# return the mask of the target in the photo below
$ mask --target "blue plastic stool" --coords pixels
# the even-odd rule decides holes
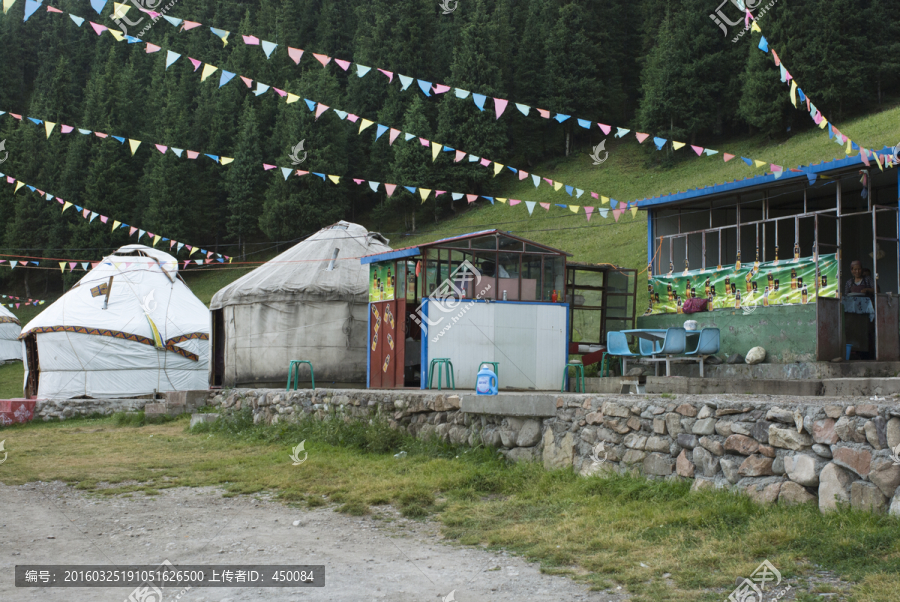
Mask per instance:
[[[311,374],[312,389],[315,390],[315,384],[313,367],[311,362],[307,360],[291,360],[289,367],[289,372],[286,390],[291,390],[291,384],[293,379],[293,390],[297,390],[300,380],[299,375],[300,365],[305,364],[309,365]]]
[[[433,389],[433,379],[436,371],[438,375],[438,390],[442,390],[442,378],[441,367],[444,367],[447,377],[448,384],[455,391],[455,378],[452,363],[449,358],[435,358],[431,360],[429,368],[429,389]]]
[[[568,369],[573,366],[576,370],[575,376],[576,390],[577,393],[580,384],[580,392],[585,393],[584,376],[584,365],[580,362],[568,362],[565,367],[562,381],[561,392],[565,392],[566,382],[568,375]],[[579,376],[580,378],[580,383],[579,382]]]

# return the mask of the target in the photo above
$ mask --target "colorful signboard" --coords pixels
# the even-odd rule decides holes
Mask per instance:
[[[376,302],[394,300],[394,290],[396,282],[396,276],[393,272],[394,268],[393,262],[383,262],[370,264],[369,287],[369,302]]]
[[[682,313],[682,307],[686,300],[693,297],[709,299],[708,309],[740,309],[748,307],[759,307],[815,303],[817,296],[839,299],[838,262],[835,254],[818,256],[818,262],[811,257],[785,260],[756,264],[737,264],[715,269],[696,270],[655,276],[649,279],[650,306],[644,315],[667,313]]]

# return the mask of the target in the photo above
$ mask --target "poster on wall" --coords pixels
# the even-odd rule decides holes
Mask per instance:
[[[374,302],[394,300],[394,296],[395,280],[396,276],[393,272],[393,262],[388,263],[376,263],[370,264],[369,287],[369,302]]]
[[[812,257],[777,261],[755,264],[737,264],[716,269],[695,270],[655,276],[649,279],[650,306],[644,315],[668,313],[682,313],[682,307],[688,298],[705,298],[709,301],[708,310],[721,309],[741,309],[749,306],[758,307],[815,303],[818,296],[832,298],[839,298],[838,262],[835,254],[819,255],[817,263]]]

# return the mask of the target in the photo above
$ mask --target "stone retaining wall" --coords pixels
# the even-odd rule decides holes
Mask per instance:
[[[636,470],[651,478],[694,479],[694,488],[711,487],[737,489],[759,502],[800,503],[816,501],[823,512],[836,508],[837,501],[861,509],[900,514],[900,464],[891,459],[891,449],[900,446],[900,406],[894,400],[879,402],[816,399],[814,403],[779,399],[773,402],[749,400],[744,396],[678,396],[675,400],[654,396],[547,394],[556,399],[556,416],[549,418],[500,416],[460,412],[460,397],[437,392],[348,390],[293,391],[241,389],[210,394],[210,404],[231,411],[252,407],[254,422],[272,424],[310,414],[322,418],[334,411],[351,419],[368,419],[377,414],[385,417],[392,425],[420,438],[435,436],[456,444],[496,446],[510,461],[538,460],[548,469],[568,468],[586,476],[608,470]]]
[[[37,399],[33,419],[46,421],[53,420],[63,420],[78,417],[85,417],[98,414],[109,415],[119,412],[137,412],[143,410],[146,404],[154,400],[147,398],[132,398],[124,399]]]

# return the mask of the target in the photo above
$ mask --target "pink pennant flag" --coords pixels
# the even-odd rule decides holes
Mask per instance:
[[[623,211],[623,210],[618,208],[613,210],[613,213],[615,221],[618,222],[619,219]]]
[[[358,186],[367,180],[353,178],[353,180]]]
[[[154,145],[157,150],[163,154],[165,154],[167,150],[168,147],[164,145],[156,144]]]
[[[635,134],[637,139],[639,143],[643,143],[649,135],[650,134],[636,132]]]
[[[597,199],[599,200],[599,196],[598,193],[592,192],[590,194],[592,198]]]
[[[548,203],[539,203],[541,207],[548,211],[549,211],[550,207],[550,204]]]
[[[184,21],[183,20],[182,29],[186,31],[187,31],[200,26],[202,24],[198,22],[186,21],[188,20]]]
[[[315,113],[315,119],[317,120],[321,115],[331,107],[324,105],[320,102],[317,106]]]
[[[352,62],[340,59],[336,59],[335,57],[335,63],[339,65],[344,71],[347,71],[351,63]]]
[[[193,250],[193,247],[189,245],[185,245],[185,248],[189,251]]]
[[[98,268],[96,267],[99,266],[100,262],[92,262],[91,267],[92,265],[92,269]]]
[[[296,63],[294,64],[298,64],[302,56],[304,51],[302,49],[298,49],[290,47],[288,47],[288,54],[291,59]]]
[[[67,134],[73,131],[73,126],[65,125],[61,125],[61,133],[63,134]]]
[[[198,67],[202,64],[202,62],[196,59],[192,58],[189,57],[190,62],[192,63],[194,67],[194,71],[196,71]]]
[[[456,152],[455,150],[455,155],[454,162],[459,162],[466,157],[466,152],[457,150]]]
[[[18,120],[22,121],[22,116],[18,114],[9,113],[10,115]]]
[[[135,227],[131,227],[130,229],[129,236],[133,235],[133,234],[139,229]]]
[[[496,115],[496,119],[499,119],[505,110],[508,104],[508,100],[499,99],[494,97],[494,103]]]
[[[780,66],[781,62],[779,57],[774,49],[772,49],[772,52],[775,66]]]
[[[378,71],[382,72],[384,75],[388,77],[390,83],[392,83],[393,76],[393,72],[387,71],[383,69],[379,68],[378,67]]]
[[[108,217],[106,216],[102,216],[101,214],[100,218],[101,222],[105,224],[108,222]]]
[[[397,129],[391,128],[389,134],[389,143],[391,146],[401,132]]]
[[[148,53],[153,53],[157,52],[162,49],[161,48],[161,47],[154,44],[148,42],[146,45],[145,52]]]
[[[268,164],[263,164],[264,171],[268,171],[275,168],[277,166]]]
[[[391,197],[397,185],[393,184],[385,184],[385,188],[387,193],[389,197]]]
[[[155,237],[155,234],[148,232],[147,231],[147,234],[151,240],[152,239]]]
[[[448,92],[451,88],[452,87],[441,84],[434,84],[433,86],[433,90],[435,94],[442,94]]]
[[[553,180],[544,177],[542,178],[546,183],[547,181],[548,185],[553,186]]]
[[[775,164],[770,164],[770,170],[773,172],[779,171],[783,171],[783,167]]]
[[[441,195],[446,193],[446,191],[435,190],[435,197],[437,197]]]
[[[611,126],[604,124],[602,124],[598,122],[598,125],[601,130],[607,135],[609,134],[611,130]]]
[[[469,204],[477,200],[478,196],[479,195],[473,194],[467,194],[466,197]]]
[[[195,159],[199,156],[199,152],[195,151],[187,150],[186,153],[187,153],[188,159]]]
[[[736,156],[727,153],[723,153],[724,162],[727,162],[734,158]]]
[[[288,94],[285,91],[277,88],[273,88],[274,91],[282,97],[284,97]]]
[[[157,20],[162,16],[161,13],[159,13],[155,11],[143,9],[139,9],[141,10],[150,16],[152,19]]]
[[[518,176],[519,174],[519,180],[523,180],[529,176],[528,172],[523,171],[525,170],[520,170]]]
[[[65,204],[65,202],[62,198],[58,197],[57,196],[57,200],[59,204]]]
[[[511,199],[510,200],[509,202],[510,206],[515,206],[521,203],[523,201],[519,200]]]
[[[868,152],[864,149],[860,148],[860,155],[863,162],[868,166],[870,166],[870,161],[868,157]]]
[[[185,260],[184,264],[184,268],[186,268],[191,262],[191,260]]]
[[[86,218],[89,216],[90,212],[90,210],[85,208],[82,212],[84,218]]]
[[[351,113],[350,115],[349,113],[347,119],[353,123],[355,123],[358,121],[359,117],[356,115]]]
[[[101,35],[104,30],[105,32],[108,28],[105,26],[89,21],[90,24],[93,29],[96,33],[97,35]]]
[[[259,45],[260,41],[258,37],[254,36],[250,35],[252,36],[243,35],[242,37],[245,44],[248,45]]]
[[[486,167],[491,165],[492,161],[488,160],[490,159],[483,158],[479,161],[481,165]]]
[[[698,156],[701,156],[704,150],[702,147],[692,145],[691,147],[695,152]]]
[[[36,190],[42,198],[45,194],[45,192],[39,189],[36,189]]]
[[[248,78],[244,76],[239,76],[240,78],[245,84],[248,88],[252,88],[252,82],[253,80]]]
[[[786,77],[786,81],[791,81],[793,78],[791,74],[786,70],[785,71]]]
[[[592,213],[594,209],[594,207],[590,206],[585,206],[584,208],[586,215],[587,221],[589,222],[591,218]]]
[[[98,137],[102,139],[104,139],[108,137],[108,134],[100,132],[94,132],[94,134]]]
[[[550,118],[550,114],[549,110],[537,109],[542,118],[548,119]]]
[[[304,176],[309,174],[310,173],[309,171],[297,170],[296,170],[295,174],[298,176]]]
[[[419,140],[421,145],[425,147],[429,147],[430,146],[430,142],[426,139],[420,137]]]
[[[53,13],[62,13],[63,11],[57,8],[48,5],[47,7],[47,11]]]
[[[6,176],[7,180],[7,182],[11,184],[16,182],[15,178],[14,178],[11,176]]]
[[[331,57],[328,56],[323,54],[312,53],[314,57],[317,60],[321,63],[323,67],[327,65],[331,60]]]

